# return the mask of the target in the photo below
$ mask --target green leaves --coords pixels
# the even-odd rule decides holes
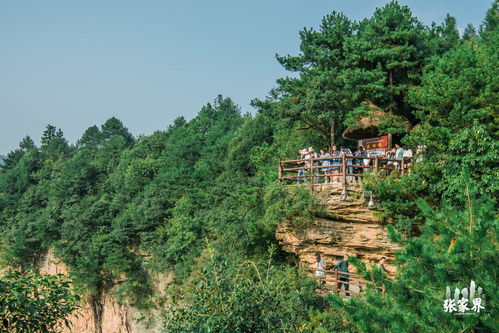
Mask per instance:
[[[80,299],[72,290],[70,281],[61,275],[54,276],[50,275],[42,275],[32,272],[22,273],[18,271],[12,271],[0,278],[0,331],[16,333],[27,332],[40,332],[44,333],[55,332],[59,332],[63,326],[70,327],[70,322],[66,318],[78,308],[78,303]]]
[[[405,239],[404,247],[397,255],[396,263],[399,271],[394,279],[387,279],[377,273],[376,266],[366,272],[365,277],[369,280],[384,283],[386,291],[382,294],[367,290],[365,297],[353,299],[349,303],[334,299],[332,303],[345,309],[351,322],[356,324],[362,331],[393,331],[398,330],[414,332],[423,331],[449,332],[464,331],[471,328],[493,331],[496,326],[491,319],[497,316],[496,270],[499,263],[496,255],[498,250],[497,235],[498,221],[495,215],[493,201],[485,196],[479,196],[475,185],[471,183],[466,171],[459,178],[463,187],[462,194],[468,198],[462,207],[456,207],[446,202],[438,209],[432,208],[421,199],[418,204],[426,222],[420,229],[420,235]],[[488,310],[476,316],[456,316],[442,310],[446,286],[462,288],[469,284],[472,279],[486,292]]]
[[[389,123],[380,125],[381,134],[399,134],[407,132],[408,120],[414,123],[413,107],[408,103],[407,95],[410,88],[419,84],[422,69],[435,54],[440,54],[459,43],[459,37],[453,17],[447,17],[445,25],[437,28],[430,37],[429,29],[415,18],[408,7],[399,5],[395,0],[382,7],[377,9],[372,16],[359,22],[352,22],[342,14],[335,13],[325,16],[318,30],[306,29],[300,32],[301,43],[300,48],[302,52],[298,56],[276,57],[287,70],[299,72],[297,77],[278,80],[279,100],[274,103],[273,107],[278,116],[300,122],[304,128],[318,130],[323,136],[323,144],[336,144],[337,138],[343,131],[349,118],[357,118],[358,114],[353,111],[366,102],[374,104],[394,118]],[[438,48],[429,41],[441,42]]]
[[[497,194],[497,182],[491,180],[497,176],[495,169],[497,163],[498,149],[496,139],[498,134],[496,118],[497,90],[499,82],[495,74],[499,55],[498,48],[483,41],[471,41],[452,50],[429,64],[422,78],[422,86],[411,90],[410,99],[418,110],[416,114],[421,121],[420,127],[404,140],[415,146],[424,144],[428,147],[424,163],[431,172],[426,174],[435,189],[448,198],[455,198],[458,192],[462,192],[462,188],[454,175],[459,172],[464,165],[470,169],[472,179],[478,182],[483,191],[490,193],[494,198]]]
[[[439,292],[448,283],[468,283],[471,278],[493,291],[497,246],[496,236],[497,222],[491,214],[497,199],[497,131],[498,46],[495,20],[496,1],[478,38],[469,28],[464,42],[459,39],[455,19],[448,15],[442,25],[423,26],[408,8],[393,1],[375,11],[373,16],[356,23],[336,11],[324,17],[318,28],[300,31],[300,55],[276,57],[283,67],[297,75],[278,80],[278,86],[265,101],[254,101],[258,116],[244,115],[230,98],[219,97],[204,106],[193,120],[178,118],[167,129],[134,139],[122,122],[113,117],[100,126],[87,129],[75,147],[69,146],[61,131],[48,125],[39,149],[26,137],[17,149],[9,154],[0,173],[0,248],[3,259],[13,266],[29,266],[33,258],[50,248],[71,268],[75,281],[93,293],[118,283],[121,300],[140,303],[151,294],[148,270],[173,271],[182,282],[172,293],[183,292],[184,299],[173,297],[165,315],[165,329],[182,332],[209,332],[288,331],[292,332],[365,331],[427,331],[464,330],[470,327],[492,327],[493,312],[478,318],[463,318],[453,321],[434,311],[441,308]],[[386,278],[379,270],[362,267],[370,280],[385,283],[387,292],[382,295],[370,292],[347,303],[331,297],[331,308],[325,309],[314,293],[315,284],[287,265],[262,259],[269,245],[275,245],[275,226],[283,221],[305,224],[321,212],[314,197],[303,187],[284,186],[276,182],[278,161],[293,158],[302,147],[322,148],[340,141],[341,132],[374,110],[384,115],[377,127],[380,132],[404,135],[403,142],[414,148],[422,146],[421,161],[412,165],[409,173],[401,177],[395,172],[385,180],[365,178],[364,185],[375,193],[393,237],[406,246],[397,259],[400,273],[394,281]],[[469,171],[469,179],[476,184],[477,197],[490,194],[489,205],[484,199],[469,200],[475,195],[468,180],[456,177],[465,166]],[[275,255],[284,263],[284,254]]]
[[[164,332],[274,332],[279,330],[297,332],[302,321],[308,317],[308,310],[311,306],[320,307],[322,300],[314,292],[316,282],[304,278],[301,274],[292,268],[280,265],[273,265],[270,253],[267,262],[243,262],[241,256],[236,253],[225,255],[208,248],[206,255],[206,260],[200,270],[181,293],[174,293],[171,305],[167,309],[164,314],[165,321]]]

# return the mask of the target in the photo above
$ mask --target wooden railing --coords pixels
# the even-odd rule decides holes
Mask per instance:
[[[411,158],[405,158],[401,160],[382,157],[378,156],[368,157],[348,155],[343,154],[338,156],[293,160],[284,160],[279,162],[278,169],[278,180],[295,180],[299,181],[308,179],[310,182],[319,183],[319,179],[327,177],[330,178],[341,179],[341,184],[346,184],[348,180],[357,177],[363,178],[368,173],[363,170],[373,170],[375,176],[384,177],[393,170],[399,170],[401,176],[407,172],[412,160]],[[333,163],[338,164],[325,165],[321,165],[323,160],[329,160]],[[302,176],[296,173],[300,170],[304,170]],[[299,165],[296,167],[286,167],[286,165]],[[357,161],[361,161],[361,164],[353,164]],[[290,176],[291,172],[295,174]],[[351,172],[355,170],[357,173]]]
[[[354,294],[354,295],[362,293],[367,282],[360,275],[353,273],[341,272],[336,270],[332,270],[316,269],[310,268],[309,271],[313,273],[320,284],[325,285],[321,288],[325,290],[336,293],[343,293],[346,295]],[[384,291],[384,286],[379,286],[375,289],[380,292]],[[316,273],[319,272],[323,272],[325,276],[317,276]],[[346,290],[345,286],[348,286],[348,290]]]

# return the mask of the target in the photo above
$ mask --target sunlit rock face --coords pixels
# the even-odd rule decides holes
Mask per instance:
[[[146,323],[136,321],[142,316],[139,310],[126,304],[120,304],[114,294],[114,290],[111,289],[96,296],[94,300],[84,300],[79,310],[73,315],[68,318],[71,323],[71,327],[62,329],[62,333],[149,333],[155,333],[160,331],[158,325],[152,325],[146,326]],[[49,250],[47,254],[40,259],[38,266],[41,273],[56,274],[68,274],[68,267],[53,255],[52,251]],[[155,282],[162,284],[166,283],[172,278],[168,276],[157,277]],[[165,286],[159,285],[155,285],[159,289]]]
[[[398,245],[390,241],[388,233],[376,211],[368,208],[370,196],[362,193],[361,186],[357,184],[350,184],[347,191],[348,197],[343,197],[343,186],[339,183],[323,185],[314,185],[311,189],[324,206],[326,212],[324,216],[315,218],[312,222],[300,224],[293,223],[286,221],[279,224],[276,230],[276,237],[285,252],[295,256],[301,265],[305,267],[315,267],[315,252],[319,252],[325,259],[326,269],[331,269],[341,258],[345,254],[355,257],[367,263],[377,263],[383,255],[387,258],[386,267],[394,273],[396,269],[390,265],[394,259],[394,252],[401,248]],[[351,270],[355,271],[353,264]]]

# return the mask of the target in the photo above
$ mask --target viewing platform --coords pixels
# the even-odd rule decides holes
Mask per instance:
[[[284,160],[279,162],[278,167],[278,181],[287,181],[306,182],[314,184],[324,183],[327,178],[334,178],[344,185],[357,182],[367,175],[371,174],[377,177],[387,177],[393,170],[398,170],[401,175],[407,174],[412,163],[412,158],[395,159],[378,156],[364,157],[344,154],[339,156],[293,160]],[[333,161],[334,164],[328,165],[321,165],[324,160]],[[303,174],[297,175],[301,169]]]
[[[357,273],[353,264],[350,272],[346,274],[333,270],[333,266],[339,261],[344,254],[354,257],[368,265],[376,265],[382,257],[386,258],[386,266],[391,273],[389,275],[395,274],[397,268],[393,266],[396,251],[400,249],[399,245],[392,242],[385,227],[386,221],[375,212],[379,211],[371,192],[363,190],[362,177],[369,176],[383,178],[395,172],[401,175],[409,173],[413,158],[395,159],[382,156],[357,156],[344,154],[340,156],[279,161],[278,170],[278,180],[290,184],[308,184],[323,208],[321,215],[315,216],[311,222],[304,224],[295,224],[287,220],[279,224],[276,231],[276,237],[284,252],[289,253],[291,260],[298,260],[300,266],[306,268],[322,285],[320,292],[332,292],[347,296],[345,290],[337,284],[349,285],[349,295],[361,294],[366,288],[367,282]],[[325,260],[324,270],[316,270],[315,253],[320,253]],[[338,274],[348,275],[348,280],[341,281]],[[323,160],[330,160],[332,165],[321,165]],[[384,286],[375,286],[376,290],[382,292]]]

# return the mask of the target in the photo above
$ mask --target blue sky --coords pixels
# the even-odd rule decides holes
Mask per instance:
[[[17,147],[20,140],[28,134],[38,143],[45,125],[49,123],[61,128],[72,143],[79,138],[85,129],[95,124],[99,125],[113,115],[121,119],[134,135],[151,133],[164,128],[180,115],[191,119],[204,104],[213,100],[219,94],[230,97],[241,106],[243,112],[253,112],[248,102],[255,97],[263,98],[275,84],[275,80],[287,74],[275,60],[275,54],[297,54],[299,45],[298,32],[304,27],[316,27],[323,16],[334,10],[343,12],[352,19],[358,20],[371,15],[376,7],[383,6],[389,0],[250,0],[176,0],[133,0],[80,1],[48,0],[18,1],[0,0],[0,155]],[[469,23],[479,26],[491,2],[490,0],[407,0],[399,2],[409,5],[417,17],[425,23],[442,22],[447,12],[455,16],[461,29]]]

